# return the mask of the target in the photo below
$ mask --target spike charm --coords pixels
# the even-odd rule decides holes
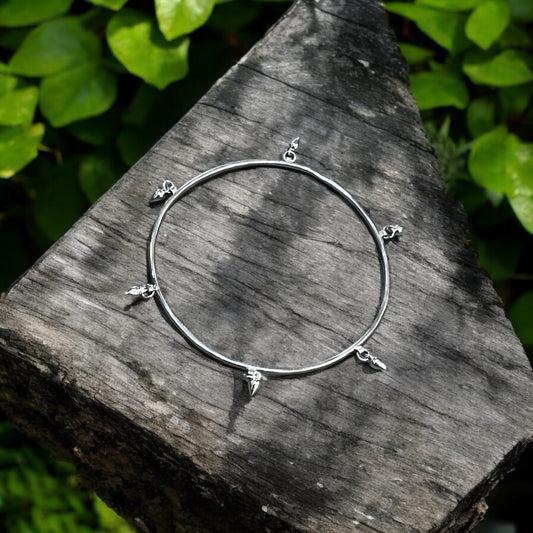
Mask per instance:
[[[380,237],[386,242],[396,239],[403,233],[404,228],[400,225],[386,225],[379,233]]]
[[[162,185],[162,186],[156,189],[149,202],[150,204],[154,204],[160,202],[164,200],[168,197],[174,194],[177,190],[177,189],[173,182],[169,180],[165,180]]]
[[[299,146],[300,137],[296,137],[296,138],[292,140],[288,148],[284,154],[282,156],[283,160],[290,163],[294,162],[296,158],[296,154],[295,153]]]
[[[244,379],[248,386],[248,390],[250,397],[254,397],[261,387],[262,383],[261,384],[262,376],[260,372],[252,368],[251,368],[243,375]]]
[[[381,360],[374,356],[370,354],[368,350],[362,346],[357,346],[355,349],[355,353],[358,360],[369,365],[372,369],[380,371],[385,371],[387,368],[385,364]]]
[[[144,299],[148,299],[154,296],[157,289],[155,285],[151,284],[144,284],[146,285],[134,286],[130,287],[125,293],[126,295],[135,296],[139,296]]]

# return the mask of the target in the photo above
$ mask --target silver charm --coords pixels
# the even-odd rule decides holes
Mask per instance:
[[[135,296],[139,296],[145,299],[150,299],[155,295],[157,288],[154,284],[146,284],[145,285],[135,286],[130,287],[125,293],[126,295]]]
[[[357,359],[362,362],[366,363],[375,370],[384,371],[388,368],[386,366],[382,361],[376,357],[370,354],[368,350],[362,346],[358,346],[354,349]]]
[[[253,368],[249,368],[243,376],[244,380],[248,385],[248,390],[250,397],[254,397],[261,387],[262,383],[262,376],[260,372]]]
[[[282,158],[285,162],[288,162],[293,163],[296,159],[296,155],[295,153],[299,146],[299,144],[300,138],[298,137],[294,139],[293,139],[290,144],[287,150],[283,153]]]
[[[379,234],[383,239],[386,242],[391,240],[396,239],[403,233],[404,228],[400,225],[387,225],[381,230],[380,230]]]
[[[156,189],[149,202],[150,204],[154,204],[162,201],[171,196],[177,192],[177,188],[171,180],[165,180],[162,185],[162,186]]]

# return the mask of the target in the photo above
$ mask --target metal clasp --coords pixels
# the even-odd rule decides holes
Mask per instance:
[[[296,158],[296,154],[295,153],[298,148],[300,139],[298,136],[297,138],[293,139],[290,144],[288,148],[282,156],[282,159],[286,162],[288,162],[293,163],[294,162]]]

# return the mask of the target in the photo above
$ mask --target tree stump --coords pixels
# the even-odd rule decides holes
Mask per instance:
[[[299,0],[255,48],[227,73],[167,135],[7,292],[0,304],[0,404],[25,432],[79,464],[89,485],[140,530],[159,532],[182,531],[420,532],[469,530],[483,515],[485,495],[510,468],[533,434],[533,382],[530,366],[486,274],[480,270],[465,237],[466,219],[462,209],[446,197],[434,152],[429,145],[410,91],[406,67],[390,33],[383,8],[376,0]],[[353,194],[379,224],[399,223],[407,229],[400,243],[388,245],[392,280],[390,304],[383,322],[367,346],[389,365],[387,372],[372,372],[353,358],[308,378],[268,381],[253,400],[243,388],[242,376],[195,351],[165,320],[153,300],[135,304],[123,293],[131,285],[146,281],[145,247],[157,212],[146,205],[151,193],[167,178],[180,185],[203,170],[235,159],[276,158],[297,134],[301,139],[298,160],[336,181]],[[211,181],[181,200],[164,223],[158,250],[160,279],[177,314],[205,342],[238,358],[281,366],[296,366],[322,359],[351,344],[371,320],[379,299],[379,265],[373,240],[344,203],[316,182],[282,170],[255,169]]]

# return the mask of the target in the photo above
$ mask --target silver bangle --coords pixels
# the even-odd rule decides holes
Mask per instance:
[[[169,180],[165,180],[162,186],[157,189],[151,198],[150,203],[165,202],[152,228],[149,239],[147,252],[148,272],[148,283],[130,288],[126,294],[146,299],[156,298],[171,325],[192,345],[204,354],[225,365],[244,372],[243,379],[247,383],[249,394],[253,397],[259,389],[263,380],[270,378],[287,378],[303,376],[326,369],[353,355],[360,361],[368,364],[373,370],[386,370],[386,365],[363,346],[376,330],[383,317],[389,300],[390,284],[389,263],[384,243],[399,237],[404,229],[398,225],[388,225],[379,230],[361,205],[340,185],[310,168],[296,163],[296,152],[299,141],[298,137],[292,141],[280,160],[255,159],[230,162],[210,169],[191,179],[178,188]],[[155,256],[157,239],[161,225],[168,211],[173,205],[194,188],[208,181],[234,171],[258,167],[265,167],[286,169],[304,174],[325,185],[340,197],[354,210],[370,232],[375,243],[379,256],[381,268],[381,289],[380,304],[372,322],[363,335],[352,344],[337,354],[316,363],[304,366],[291,368],[276,368],[254,365],[237,360],[210,347],[197,338],[174,313],[166,300],[158,282]]]

